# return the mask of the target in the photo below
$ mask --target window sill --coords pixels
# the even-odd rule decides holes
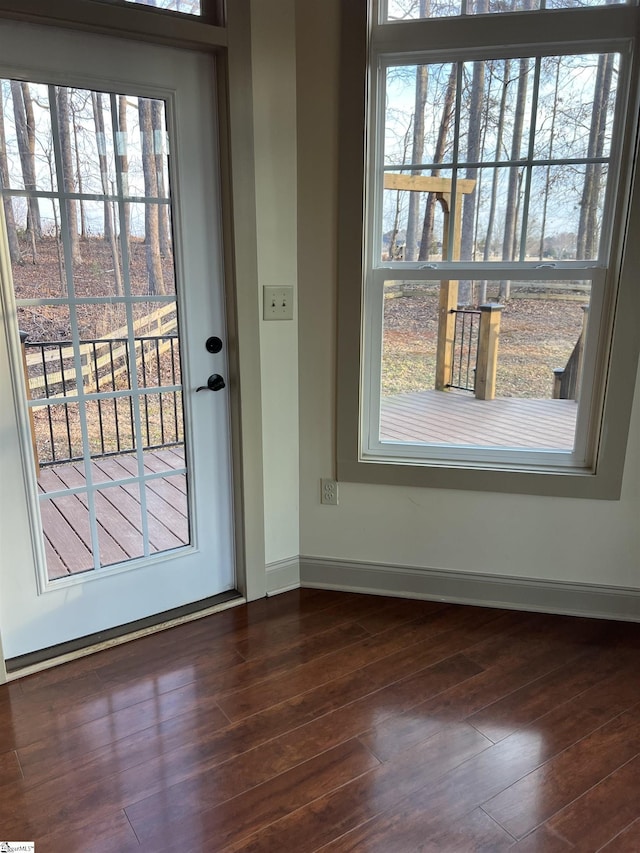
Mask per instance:
[[[338,459],[337,473],[339,481],[373,484],[475,491],[605,500],[619,500],[622,486],[622,465],[618,471],[609,466],[606,473],[584,469],[524,470],[513,467],[507,468],[441,465],[426,461],[420,463],[404,461],[358,460]]]

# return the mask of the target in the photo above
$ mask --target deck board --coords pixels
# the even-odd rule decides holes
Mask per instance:
[[[118,481],[138,475],[137,461],[133,455],[124,455],[95,459],[92,463],[92,480],[100,489],[94,492],[101,566],[111,565],[144,555],[139,484],[118,485]],[[144,453],[145,473],[166,473],[170,480],[159,478],[146,482],[147,521],[150,551],[156,553],[186,545],[189,541],[186,475],[174,472],[185,467],[182,447],[160,454],[150,450]],[[93,569],[93,562],[87,492],[73,494],[40,501],[48,576],[52,580]],[[86,482],[83,463],[66,463],[41,469],[37,486],[41,496],[67,488],[83,488]]]
[[[141,556],[143,550],[132,543],[132,528],[130,522],[111,507],[100,492],[95,492],[94,497],[100,545],[101,563],[107,565],[124,561],[135,556]],[[55,500],[56,505],[67,521],[81,539],[90,552],[92,547],[87,493],[73,495],[59,498]],[[83,487],[85,483],[84,475],[76,463],[43,469],[40,481],[49,485],[48,491],[70,488]],[[108,531],[117,531],[117,538]]]
[[[93,560],[91,554],[78,534],[59,511],[54,501],[40,501],[40,512],[45,536],[52,548],[56,551],[68,574],[84,571],[93,567]]]
[[[172,532],[179,514],[180,522],[184,523],[182,515],[163,501],[154,502],[147,500],[148,528],[151,551],[156,552],[177,548],[186,543]],[[123,486],[111,486],[101,493],[132,522],[137,530],[141,530],[140,509],[140,503],[137,491],[138,486],[131,486],[129,490]],[[119,477],[126,475],[112,458],[95,461],[94,466],[102,469],[103,473],[117,473]]]
[[[574,441],[577,406],[572,400],[505,398],[488,401],[478,400],[470,394],[456,391],[442,392],[429,390],[382,397],[381,404],[380,435],[381,441],[421,442],[499,447],[572,450]]]

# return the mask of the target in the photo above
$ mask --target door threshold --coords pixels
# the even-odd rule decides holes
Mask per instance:
[[[230,590],[214,596],[119,626],[9,659],[4,662],[8,680],[12,680],[80,658],[114,646],[118,645],[198,619],[246,602],[245,598],[236,590]]]

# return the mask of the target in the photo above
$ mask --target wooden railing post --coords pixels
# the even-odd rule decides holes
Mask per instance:
[[[580,307],[583,313],[582,320],[582,327],[580,337],[580,345],[578,355],[578,359],[576,371],[576,381],[574,398],[577,402],[580,398],[583,372],[584,354],[586,340],[589,312],[589,305],[585,304]]]
[[[28,332],[19,331],[21,346],[23,369],[25,384],[25,392],[27,401],[31,400],[31,392],[30,387],[29,372],[27,364],[26,349],[25,343],[28,336]],[[37,447],[33,409],[28,406],[28,411],[32,445],[33,456],[36,473],[37,478],[40,474],[40,467]]]
[[[561,397],[562,378],[564,374],[565,370],[564,368],[557,368],[553,370],[554,375],[553,384],[552,395],[552,399],[560,399]]]
[[[491,400],[495,399],[497,367],[498,344],[501,318],[501,313],[504,306],[496,304],[486,304],[479,307],[481,313],[480,320],[478,351],[476,370],[475,395],[477,399],[486,400]]]
[[[458,298],[458,280],[443,280],[440,287],[439,300],[437,347],[436,356],[436,366],[435,389],[441,391],[447,390],[451,380],[455,335],[455,323]]]
[[[439,296],[438,323],[438,331],[436,357],[435,389],[439,391],[448,390],[451,379],[454,353],[456,312],[458,305],[458,280],[441,280]],[[450,214],[450,193],[438,193],[437,197],[441,203],[443,211],[443,257],[447,257],[448,251]],[[456,244],[454,235],[454,250]]]

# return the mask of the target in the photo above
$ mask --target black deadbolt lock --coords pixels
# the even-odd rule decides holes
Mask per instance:
[[[223,344],[221,339],[216,336],[210,336],[206,341],[205,346],[208,352],[214,354],[219,353],[222,349]]]

